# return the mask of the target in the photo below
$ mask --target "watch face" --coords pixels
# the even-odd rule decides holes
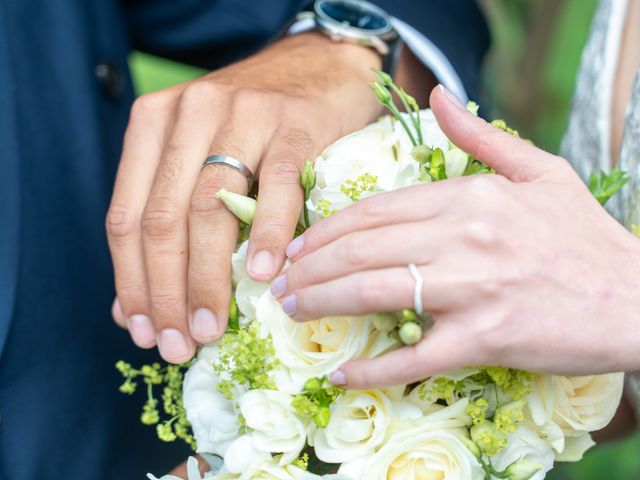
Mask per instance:
[[[370,33],[384,31],[391,28],[387,15],[382,10],[366,1],[348,0],[320,0],[315,4],[316,13],[324,18],[350,28],[356,28]]]

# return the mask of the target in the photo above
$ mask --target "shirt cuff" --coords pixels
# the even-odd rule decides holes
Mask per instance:
[[[462,82],[454,67],[448,59],[438,47],[420,32],[406,23],[394,17],[392,20],[392,24],[404,42],[411,50],[418,60],[422,62],[425,67],[429,68],[439,82],[443,85],[464,104],[468,103],[469,98]]]

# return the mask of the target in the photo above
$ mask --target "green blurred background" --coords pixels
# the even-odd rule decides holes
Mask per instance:
[[[485,102],[492,107],[491,117],[502,117],[538,145],[550,151],[557,151],[565,128],[581,52],[587,37],[591,20],[598,0],[480,0],[487,15],[493,38],[492,50],[486,62],[484,74]],[[558,466],[548,478],[555,480],[640,480],[640,433],[630,438],[597,446],[580,463]],[[205,72],[197,69],[140,53],[134,53],[130,61],[138,94],[154,91],[191,79]]]

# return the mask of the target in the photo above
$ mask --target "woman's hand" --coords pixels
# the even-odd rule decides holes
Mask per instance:
[[[421,342],[374,359],[349,362],[331,376],[333,382],[359,388],[406,383],[462,366],[492,364],[564,374],[585,374],[640,368],[640,242],[608,215],[565,161],[495,128],[467,112],[442,88],[433,91],[430,103],[441,127],[454,144],[496,169],[501,175],[481,175],[422,185],[372,197],[339,212],[314,225],[288,246],[287,253],[295,260],[287,272],[272,283],[272,292],[282,300],[283,308],[300,321],[331,315],[353,315],[412,308],[415,282],[406,265],[416,263],[425,280],[422,295],[425,310],[433,314],[435,324]]]
[[[247,267],[252,278],[263,281],[271,279],[282,267],[285,247],[293,236],[304,197],[299,184],[299,168],[333,140],[366,124],[379,114],[379,107],[367,88],[372,76],[370,68],[379,66],[379,56],[372,50],[355,45],[334,42],[323,36],[311,33],[284,39],[250,58],[186,84],[140,97],[133,107],[107,221],[108,239],[114,265],[117,296],[113,310],[115,322],[129,329],[135,344],[146,349],[157,345],[165,360],[180,364],[193,356],[196,342],[207,343],[219,337],[225,331],[231,290],[230,258],[237,242],[238,222],[215,197],[220,188],[247,194],[247,178],[233,169],[220,165],[201,166],[207,156],[217,154],[234,156],[250,168],[259,180],[260,202],[251,233]]]

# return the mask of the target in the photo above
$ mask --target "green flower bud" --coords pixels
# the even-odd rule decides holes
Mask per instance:
[[[314,188],[316,184],[316,174],[313,167],[313,163],[309,161],[306,161],[303,170],[301,171],[300,178],[300,183],[306,194]],[[304,196],[307,197],[307,195]]]
[[[519,459],[521,460],[516,461],[509,466],[505,471],[506,476],[510,480],[528,480],[532,477],[541,469],[541,465],[533,462],[525,458]]]
[[[379,102],[384,105],[390,104],[392,101],[392,96],[388,89],[379,82],[372,82],[371,86],[376,97]]]
[[[239,326],[239,320],[240,314],[234,295],[232,295],[230,300],[229,309],[229,315],[228,326],[232,331],[238,330]]]
[[[330,410],[328,406],[320,406],[317,412],[313,417],[313,421],[315,422],[317,426],[321,428],[325,428],[328,424],[330,419]]]
[[[426,145],[418,145],[412,149],[411,154],[414,160],[421,164],[426,164],[431,160],[433,153],[432,149]]]
[[[408,322],[412,322],[417,323],[419,320],[418,316],[415,312],[414,310],[408,309],[403,309],[401,312],[402,317],[401,318],[401,322],[403,323]]]
[[[400,338],[402,342],[406,345],[412,345],[417,343],[421,340],[423,335],[423,331],[422,327],[418,324],[414,322],[405,322],[401,327],[399,333]]]
[[[222,187],[215,196],[224,203],[228,210],[232,212],[237,218],[248,225],[252,224],[254,217],[257,203],[255,199],[232,192],[228,191]]]
[[[507,444],[507,439],[505,434],[496,427],[494,423],[488,420],[485,420],[471,427],[470,432],[472,441],[486,454],[491,457],[499,453]]]
[[[431,176],[437,180],[443,180],[447,178],[446,173],[445,157],[444,153],[440,148],[436,148],[433,152],[431,159],[430,166],[430,172]]]
[[[472,441],[468,438],[460,434],[459,438],[461,441],[465,446],[475,457],[479,459],[482,457],[482,453],[477,445]]]
[[[322,389],[322,383],[323,383],[320,379],[316,378],[309,378],[311,379],[307,380],[304,386],[304,390],[308,392],[316,392]]]
[[[388,86],[392,85],[393,84],[393,80],[391,76],[385,72],[382,71],[377,69],[373,69],[378,79],[383,85]]]

